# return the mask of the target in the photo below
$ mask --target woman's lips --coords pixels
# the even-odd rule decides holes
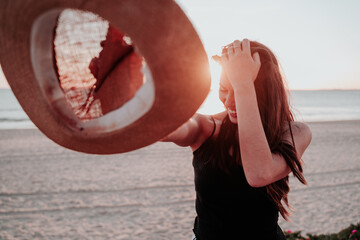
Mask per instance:
[[[228,109],[228,111],[229,115],[233,118],[237,118],[237,114],[236,110],[234,110]]]

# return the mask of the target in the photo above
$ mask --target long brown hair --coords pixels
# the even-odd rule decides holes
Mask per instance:
[[[290,168],[294,175],[301,183],[306,184],[300,160],[297,155],[294,142],[290,123],[294,120],[288,101],[288,96],[278,62],[274,54],[264,45],[251,40],[250,45],[252,54],[258,51],[261,61],[261,66],[254,84],[257,98],[258,106],[263,127],[271,152],[281,154]],[[237,126],[231,123],[227,116],[222,123],[220,133],[218,137],[218,142],[221,146],[220,158],[217,164],[226,172],[230,173],[231,164],[228,163],[225,156],[229,154],[229,149],[233,149],[233,156],[238,160],[237,164],[241,164],[241,159],[237,133]],[[270,199],[274,202],[284,219],[288,220],[289,213],[283,203],[289,208],[288,195],[289,189],[289,176],[286,177],[266,186],[266,190]],[[285,133],[285,124],[288,124],[292,140],[292,142],[285,141],[283,137]]]

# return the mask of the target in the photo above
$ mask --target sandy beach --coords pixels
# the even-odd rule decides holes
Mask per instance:
[[[193,220],[195,216],[194,203],[195,196],[193,180],[192,155],[190,149],[178,147],[171,143],[157,143],[142,149],[124,154],[103,156],[78,153],[58,146],[35,129],[24,130],[0,130],[0,239],[126,239],[138,240],[149,239],[153,240],[164,239],[191,239]],[[280,225],[283,230],[301,230],[305,233],[327,233],[336,232],[343,228],[360,221],[360,121],[342,121],[309,123],[313,133],[313,141],[303,157],[305,164],[305,175],[309,186],[302,186],[291,177],[291,185],[290,202],[295,210],[291,218],[291,223],[280,220]]]

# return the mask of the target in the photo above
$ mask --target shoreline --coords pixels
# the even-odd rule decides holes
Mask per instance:
[[[342,120],[330,120],[312,121],[305,121],[298,119],[294,121],[296,121],[303,122],[309,124],[314,124],[331,123],[360,123],[360,119],[356,119]],[[0,131],[5,130],[29,130],[27,129],[34,130],[40,130],[34,125],[34,126],[24,127],[20,127],[6,128],[2,128],[0,125]]]
[[[324,123],[340,123],[345,122],[345,123],[349,122],[352,123],[356,122],[360,122],[360,119],[352,119],[350,120],[330,120],[314,121],[305,121],[303,122],[311,124]]]

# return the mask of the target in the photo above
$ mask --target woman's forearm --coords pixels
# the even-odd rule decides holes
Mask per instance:
[[[253,186],[259,186],[268,183],[269,179],[271,179],[274,173],[270,172],[274,169],[274,162],[262,124],[258,107],[254,83],[251,81],[241,81],[241,86],[234,86],[234,91],[237,114],[239,139],[242,163],[248,183]]]
[[[188,120],[188,121],[166,137],[162,139],[161,140],[161,141],[166,142],[172,142],[180,146],[190,146],[194,141],[197,136],[199,130],[199,126],[197,121],[192,118]]]

